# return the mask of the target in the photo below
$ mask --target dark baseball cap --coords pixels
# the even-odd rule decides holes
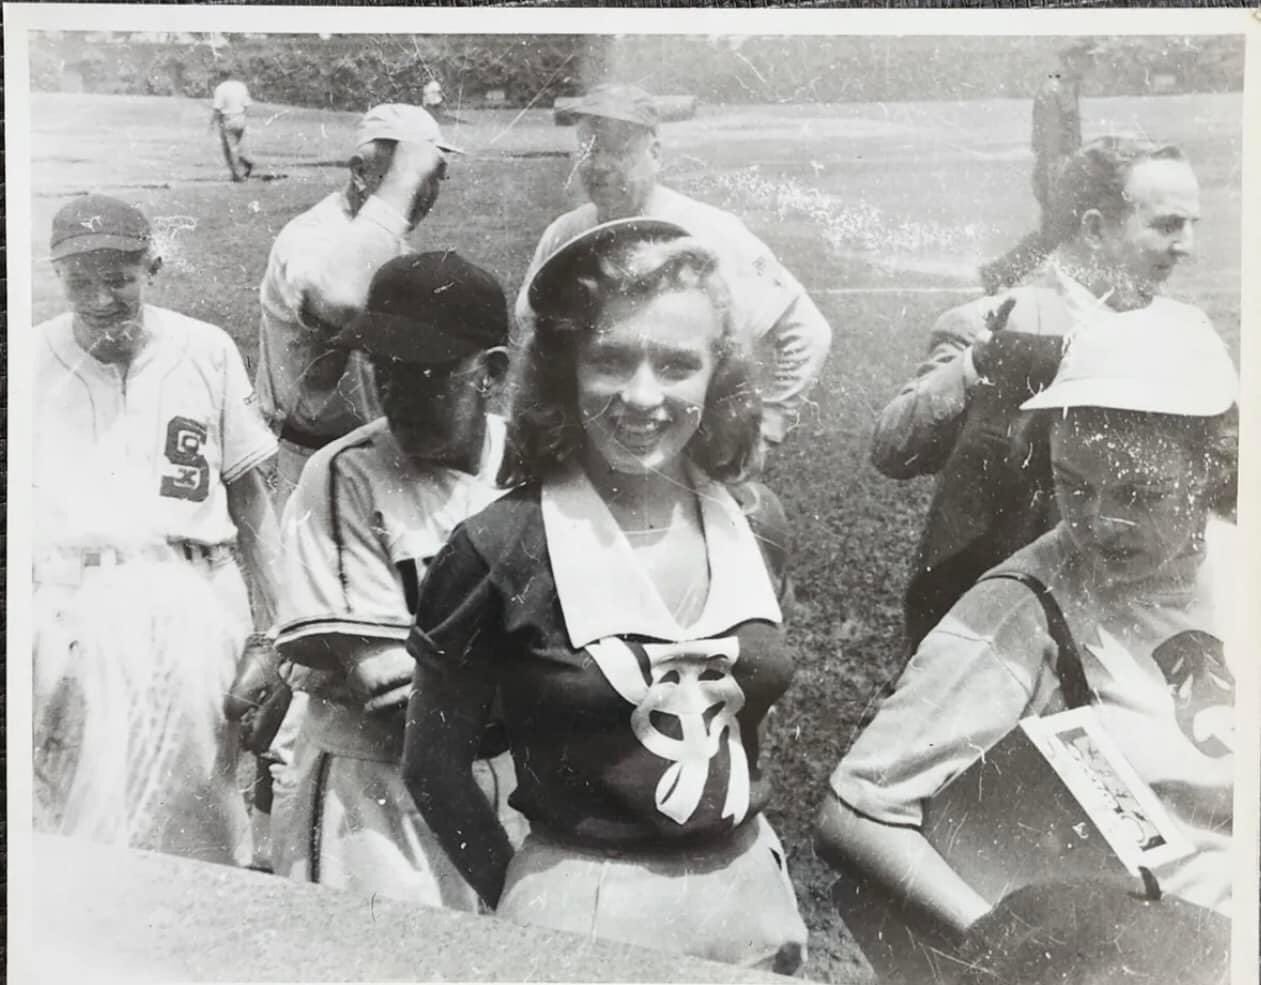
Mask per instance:
[[[105,250],[133,253],[143,252],[151,246],[151,229],[148,220],[138,208],[106,195],[90,194],[75,198],[62,207],[53,218],[50,245],[51,260],[60,260],[71,256]]]
[[[590,276],[591,269],[599,258],[639,242],[650,241],[667,241],[690,236],[689,232],[675,223],[641,216],[614,220],[591,228],[561,245],[538,269],[529,283],[527,296],[530,306],[536,314],[569,310],[573,291],[581,278]]]
[[[636,86],[619,84],[605,83],[593,87],[573,104],[570,110],[575,116],[590,116],[622,121],[655,130],[659,122],[659,116],[654,99],[648,92]]]
[[[506,344],[508,337],[508,313],[504,291],[494,275],[466,260],[453,250],[404,255],[387,262],[373,275],[364,311],[336,337],[337,344],[408,363],[435,365],[452,362],[492,347]]]

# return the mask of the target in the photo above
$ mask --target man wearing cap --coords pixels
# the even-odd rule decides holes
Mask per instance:
[[[1052,229],[1052,200],[1056,174],[1065,161],[1082,146],[1082,130],[1080,109],[1080,87],[1084,75],[1091,67],[1095,49],[1092,42],[1082,41],[1065,48],[1060,54],[1060,70],[1049,74],[1036,93],[1032,109],[1033,190],[1041,212],[1040,228],[1027,236],[1004,256],[982,267],[981,276],[986,292],[991,294],[1019,282],[1038,266],[1055,245]]]
[[[261,632],[269,627],[278,586],[279,533],[261,466],[275,454],[276,442],[259,413],[239,352],[222,329],[144,302],[145,289],[160,267],[147,219],[137,208],[111,197],[87,194],[64,205],[52,220],[51,259],[71,310],[36,327],[34,463],[35,713],[38,823],[49,830],[222,862],[242,861],[247,835],[223,704],[238,668],[275,680],[275,657]],[[252,578],[253,616],[234,547]]]
[[[434,905],[475,911],[477,897],[455,870],[421,818],[400,778],[399,761],[414,663],[404,649],[425,568],[455,526],[499,496],[494,480],[503,454],[504,421],[487,413],[507,371],[508,304],[495,277],[451,251],[401,256],[386,263],[372,280],[365,311],[336,337],[335,344],[362,350],[370,361],[384,417],[358,428],[313,454],[285,511],[286,580],[280,603],[278,646],[302,671],[297,685],[311,695],[295,751],[296,796],[278,797],[274,826],[278,870],[292,878]],[[512,831],[523,823],[505,803],[516,782],[501,727],[485,734],[476,772],[484,790]]]
[[[982,298],[951,309],[938,319],[930,332],[928,356],[875,421],[871,460],[884,475],[901,480],[936,473],[938,480],[905,602],[906,628],[912,648],[981,573],[1048,529],[1055,521],[1045,437],[1031,433],[1019,411],[1021,401],[1047,384],[1058,366],[1064,338],[1074,326],[1111,311],[1152,307],[1155,316],[1207,323],[1201,310],[1158,294],[1177,264],[1192,252],[1199,213],[1199,192],[1194,173],[1178,149],[1131,138],[1107,137],[1090,142],[1065,163],[1053,216],[1058,246],[1027,282],[995,298]]]
[[[657,183],[663,154],[657,132],[658,114],[652,96],[637,87],[607,84],[596,86],[575,104],[579,147],[577,170],[590,201],[554,220],[542,236],[523,282],[528,286],[536,269],[563,244],[601,223],[614,219],[642,215],[676,223],[718,253],[731,292],[738,327],[753,348],[762,369],[763,441],[778,445],[797,422],[804,402],[828,355],[832,330],[799,283],[737,217]],[[529,332],[534,314],[524,287],[516,303],[517,332]]]
[[[410,250],[405,238],[434,206],[447,168],[447,153],[453,150],[428,112],[406,104],[383,104],[372,109],[360,120],[347,188],[331,195],[287,224],[274,242],[260,290],[261,316],[257,386],[264,413],[279,436],[277,508],[281,507],[296,483],[303,464],[312,452],[381,414],[366,357],[337,344],[338,333],[361,311],[372,274],[386,261]]]

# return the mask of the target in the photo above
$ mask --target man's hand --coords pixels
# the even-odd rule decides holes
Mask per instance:
[[[415,664],[401,644],[391,644],[387,647],[373,649],[365,655],[353,657],[347,660],[347,682],[352,692],[364,700],[364,710],[370,713],[379,713],[397,709],[405,705],[409,699]]]
[[[986,329],[971,346],[971,358],[979,376],[992,384],[1016,387],[1031,394],[1049,385],[1058,369],[1063,353],[1064,337],[1007,330],[1006,326],[1016,300],[1008,297],[998,309],[986,315]]]
[[[248,637],[240,659],[235,676],[224,702],[224,714],[230,721],[240,721],[246,714],[259,708],[271,692],[284,683],[279,672],[280,657],[271,641],[265,634],[255,633]]]

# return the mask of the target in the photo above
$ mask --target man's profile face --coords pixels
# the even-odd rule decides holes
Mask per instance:
[[[649,129],[627,122],[596,117],[581,117],[577,125],[578,153],[576,168],[588,197],[596,207],[598,220],[602,222],[641,214],[656,181],[660,162],[659,144],[654,133]]]
[[[1150,159],[1139,162],[1131,171],[1124,188],[1128,209],[1119,219],[1104,221],[1101,232],[1103,259],[1114,272],[1117,288],[1148,298],[1158,290],[1180,262],[1192,254],[1195,243],[1195,227],[1200,217],[1199,187],[1191,167],[1185,161],[1170,159]]]

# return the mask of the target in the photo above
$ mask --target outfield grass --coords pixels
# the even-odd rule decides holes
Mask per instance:
[[[664,126],[668,183],[740,214],[810,290],[835,330],[833,352],[807,419],[774,460],[767,476],[795,521],[797,609],[791,615],[799,667],[793,690],[773,713],[766,751],[780,781],[778,807],[771,813],[783,837],[811,936],[810,978],[849,981],[864,971],[826,900],[831,878],[810,851],[809,826],[827,777],[880,688],[898,668],[900,594],[930,488],[926,482],[895,483],[879,476],[866,462],[871,419],[918,361],[933,317],[966,297],[978,262],[1007,248],[1036,218],[1028,186],[1027,101],[964,103],[765,107],[706,110],[694,121]],[[271,240],[287,220],[342,183],[353,115],[257,106],[247,139],[260,171],[288,177],[229,184],[203,104],[186,100],[41,94],[33,100],[33,296],[36,321],[60,311],[60,296],[46,257],[48,220],[70,193],[92,189],[118,194],[145,208],[162,234],[166,264],[152,290],[152,300],[226,327],[254,364],[258,290]],[[454,166],[436,209],[416,233],[418,247],[453,247],[495,272],[514,293],[540,233],[578,194],[569,177],[572,131],[553,127],[548,112],[465,113],[468,124],[449,133],[470,152]],[[1240,96],[1086,100],[1083,110],[1088,136],[1112,130],[1136,131],[1183,144],[1204,185],[1201,259],[1176,276],[1171,292],[1201,304],[1236,348],[1239,335]]]

